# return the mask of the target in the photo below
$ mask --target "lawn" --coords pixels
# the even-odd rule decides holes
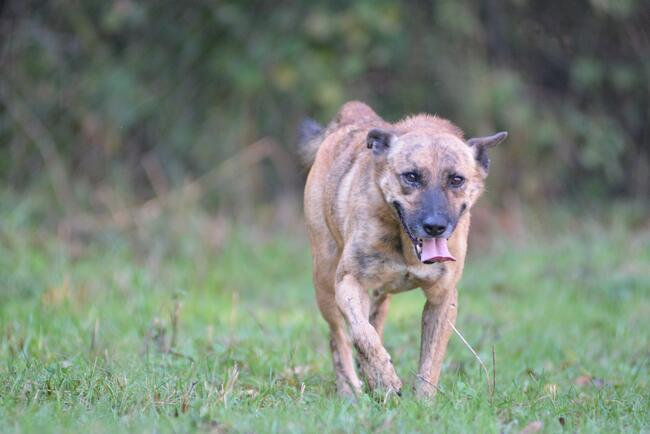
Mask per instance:
[[[457,336],[452,336],[442,376],[441,390],[434,402],[418,402],[408,387],[401,399],[365,396],[354,404],[336,397],[325,324],[316,308],[310,278],[310,260],[303,230],[279,229],[271,236],[189,208],[165,212],[144,222],[119,225],[72,220],[67,226],[51,222],[30,200],[11,197],[0,204],[0,432],[119,432],[518,432],[537,420],[543,424],[542,432],[637,432],[650,430],[650,227],[643,211],[611,212],[601,218],[572,216],[571,212],[556,213],[539,224],[535,218],[516,236],[501,235],[472,249],[459,290],[458,328],[492,373],[494,348],[496,377],[494,394],[488,390],[485,374],[475,357]],[[413,384],[419,348],[419,320],[424,297],[416,290],[394,298],[386,329],[386,344],[405,384]]]

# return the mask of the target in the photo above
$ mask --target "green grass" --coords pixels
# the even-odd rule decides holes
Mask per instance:
[[[477,362],[456,336],[452,336],[441,381],[441,390],[434,403],[418,402],[408,387],[401,399],[362,398],[355,404],[336,397],[325,326],[317,311],[310,282],[310,260],[302,229],[297,237],[285,232],[261,238],[188,211],[119,231],[107,225],[86,232],[75,228],[63,242],[55,226],[37,219],[26,201],[0,208],[0,432],[503,432],[517,432],[533,421],[543,421],[545,432],[637,432],[650,430],[650,327],[650,230],[630,229],[626,219],[580,225],[560,217],[558,236],[529,232],[524,241],[505,238],[472,251],[460,286],[458,327],[492,371],[492,347],[495,346],[497,375],[495,395],[489,396],[484,375]],[[394,297],[386,330],[386,344],[406,385],[413,383],[419,348],[419,317],[424,299],[418,290]]]

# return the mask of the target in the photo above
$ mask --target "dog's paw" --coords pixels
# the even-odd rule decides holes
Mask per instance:
[[[354,401],[362,394],[362,383],[357,381],[357,384],[354,384],[349,381],[337,381],[337,392],[340,397]]]
[[[397,375],[391,363],[390,365],[390,369],[387,369],[382,375],[382,381],[383,387],[381,388],[388,392],[392,392],[401,397],[402,381]]]
[[[389,358],[385,362],[370,366],[372,365],[362,362],[363,370],[369,386],[373,392],[386,393],[394,393],[401,396],[402,382],[395,370]]]
[[[430,400],[434,399],[438,389],[436,385],[422,378],[417,378],[414,389],[416,395],[418,399],[423,400]]]

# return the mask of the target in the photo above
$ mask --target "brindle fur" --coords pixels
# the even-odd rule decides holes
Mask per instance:
[[[338,393],[347,397],[361,394],[362,384],[355,370],[352,347],[356,348],[361,371],[371,390],[400,393],[402,384],[382,343],[384,324],[391,294],[420,287],[426,298],[422,319],[421,353],[415,387],[418,397],[432,397],[436,392],[442,361],[456,316],[456,285],[462,274],[466,253],[471,207],[482,192],[487,171],[486,148],[479,139],[464,140],[462,131],[447,120],[424,114],[406,118],[394,124],[387,123],[365,104],[354,101],[345,104],[326,129],[319,131],[310,125],[311,136],[304,141],[302,152],[304,160],[312,165],[305,188],[304,207],[312,247],[313,277],[318,305],[330,327],[331,345]],[[423,264],[414,251],[412,242],[399,220],[392,202],[399,201],[407,215],[417,215],[423,192],[404,185],[399,175],[414,168],[420,170],[427,185],[436,186],[440,198],[445,200],[451,213],[457,217],[455,229],[448,241],[449,250],[456,258],[455,262]],[[368,149],[367,137],[371,129],[380,129],[391,133],[395,139],[384,153]],[[451,172],[462,174],[466,180],[462,189],[445,188],[445,181]]]

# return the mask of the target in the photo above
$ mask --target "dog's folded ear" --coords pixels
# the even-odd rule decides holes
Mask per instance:
[[[503,131],[490,136],[471,138],[467,140],[467,144],[474,149],[476,159],[481,166],[487,171],[489,167],[490,162],[488,154],[488,149],[497,145],[506,139],[508,134],[507,132]]]
[[[372,150],[375,155],[379,155],[389,148],[395,136],[391,133],[387,131],[378,129],[373,129],[368,132],[366,142],[368,148]]]

